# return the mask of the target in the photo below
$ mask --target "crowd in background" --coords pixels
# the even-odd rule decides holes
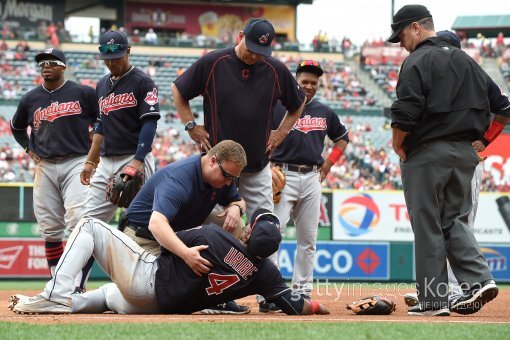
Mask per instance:
[[[351,122],[348,117],[344,117],[344,124],[348,127],[351,141],[344,155],[333,167],[323,184],[324,188],[354,189],[359,190],[402,189],[398,159],[390,148],[390,129],[387,123],[381,127],[359,126]],[[322,78],[317,99],[340,103],[343,109],[357,109],[361,106],[375,106],[379,105],[374,97],[368,93],[355,72],[346,64],[322,61],[322,66],[326,72]],[[30,88],[40,84],[41,80],[36,64],[28,60],[25,53],[30,50],[29,44],[21,39],[14,49],[9,49],[5,41],[0,42],[0,80],[1,98],[11,99],[25,92]],[[153,152],[156,158],[158,168],[196,153],[197,149],[183,129],[175,112],[170,108],[162,118],[161,126],[153,144]],[[0,111],[0,182],[33,182],[34,165],[26,153],[17,145],[11,134],[8,120],[4,118]],[[367,69],[375,80],[380,79],[384,81],[385,92],[390,96],[394,95],[396,83],[398,79],[398,66],[387,63]],[[510,178],[502,178],[499,174],[486,170],[482,183],[482,191],[510,191]],[[479,52],[485,57],[497,56],[503,72],[504,67],[508,67],[508,74],[503,73],[510,85],[510,49],[499,51],[498,44],[494,45],[498,53],[486,48],[493,44],[481,43],[479,48],[485,52]],[[371,143],[368,132],[372,128],[387,130],[388,144],[382,147]],[[169,67],[168,62],[156,57],[143,69],[153,78],[161,67]],[[101,61],[92,58],[86,65],[69,65],[80,68],[97,69],[103,67]],[[291,55],[276,54],[291,70],[296,62]],[[352,48],[352,43],[345,36],[337,46],[345,53]],[[31,79],[31,85],[23,85],[14,80],[14,75]],[[367,42],[365,46],[384,46],[385,42],[382,40]],[[160,102],[162,106],[171,105],[171,98],[162,95]],[[322,45],[317,47],[322,49],[326,41],[325,34],[320,32],[316,37],[317,42],[322,39]],[[11,61],[27,61],[13,68]],[[330,144],[324,149],[324,155],[328,155]],[[96,86],[92,80],[89,85]]]

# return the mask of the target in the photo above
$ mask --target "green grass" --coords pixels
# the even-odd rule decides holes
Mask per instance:
[[[508,325],[436,324],[432,326],[424,323],[372,323],[366,322],[344,323],[289,323],[281,322],[261,323],[257,322],[249,323],[191,323],[147,324],[134,323],[128,324],[91,325],[75,324],[40,325],[21,323],[5,323],[0,323],[0,338],[5,339],[106,339],[221,339],[240,339],[256,337],[260,339],[374,339],[428,339],[509,339]]]
[[[16,280],[0,280],[0,290],[40,290],[42,291],[47,281],[43,281],[39,279],[37,280],[24,280],[20,281]],[[95,289],[106,283],[110,282],[112,281],[89,281],[87,284],[87,289]]]

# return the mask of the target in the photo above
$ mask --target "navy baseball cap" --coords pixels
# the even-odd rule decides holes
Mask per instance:
[[[100,44],[99,49],[100,53],[98,58],[102,60],[107,60],[120,58],[127,54],[127,51],[130,46],[128,40],[126,33],[119,31],[108,31],[101,36],[99,42]]]
[[[35,60],[37,63],[42,60],[48,60],[47,56],[49,56],[66,64],[66,59],[64,54],[61,50],[54,48],[49,48],[39,53],[35,56]]]
[[[461,49],[460,39],[458,36],[458,35],[453,32],[446,30],[442,30],[444,31],[440,31],[436,32],[437,36],[438,37],[448,42],[453,46],[457,48]]]
[[[273,26],[270,22],[265,19],[257,18],[251,18],[248,22],[244,28],[243,32],[245,36],[245,40],[248,50],[253,53],[269,57],[272,53],[272,48],[271,44],[275,36],[275,31]]]
[[[400,42],[399,34],[404,28],[413,22],[417,21],[426,17],[432,17],[431,13],[428,10],[425,6],[421,5],[404,5],[393,17],[393,22],[391,25],[393,32],[391,36],[386,40],[392,43],[396,43]]]
[[[258,209],[253,215],[251,221],[251,235],[247,242],[247,248],[249,253],[256,258],[263,259],[268,257],[278,250],[282,237],[280,230],[280,222],[277,216],[270,211],[265,209]]]
[[[320,65],[317,61],[313,60],[303,60],[299,62],[296,70],[296,74],[303,72],[306,72],[313,73],[320,77],[324,73]]]

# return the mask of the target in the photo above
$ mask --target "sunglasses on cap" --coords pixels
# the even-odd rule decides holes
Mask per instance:
[[[130,46],[126,45],[120,44],[105,44],[99,46],[99,51],[102,53],[116,53],[125,49]]]
[[[301,61],[299,65],[301,67],[307,66],[311,66],[320,67],[320,65],[317,61],[313,60],[303,60],[305,61]]]
[[[65,68],[66,64],[59,60],[41,60],[43,61],[39,61],[38,64],[41,68],[46,67],[64,66]]]
[[[220,162],[218,162],[218,165],[222,173],[223,177],[230,180],[234,180],[240,177],[238,176],[240,175],[233,175],[225,171],[223,167],[222,167]]]

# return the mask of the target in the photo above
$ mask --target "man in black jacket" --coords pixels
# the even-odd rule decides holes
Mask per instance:
[[[405,5],[394,15],[392,27],[393,33],[387,41],[397,43],[411,53],[402,66],[397,87],[397,99],[391,107],[393,135],[393,148],[401,160],[401,169],[405,198],[415,237],[416,276],[419,304],[408,309],[408,315],[422,315],[445,316],[450,314],[448,302],[448,282],[446,261],[448,257],[453,271],[466,292],[451,308],[457,308],[474,304],[483,305],[496,297],[498,290],[472,231],[468,227],[468,217],[472,207],[470,183],[476,167],[480,160],[471,143],[482,138],[490,123],[489,106],[487,95],[488,80],[480,66],[465,53],[436,37],[432,16],[425,6],[417,5]]]

